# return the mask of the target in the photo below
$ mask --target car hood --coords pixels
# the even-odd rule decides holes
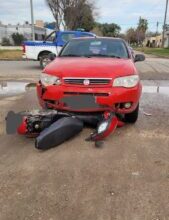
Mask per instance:
[[[61,77],[88,77],[113,78],[128,75],[132,75],[137,73],[135,66],[132,60],[128,59],[100,58],[71,58],[65,57],[67,58],[57,58],[47,66],[44,70],[45,73]]]

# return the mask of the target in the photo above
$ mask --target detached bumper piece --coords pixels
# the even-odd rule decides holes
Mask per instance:
[[[55,147],[63,143],[78,134],[82,131],[84,126],[96,127],[96,131],[88,138],[85,140],[95,142],[97,147],[97,143],[101,141],[114,132],[116,128],[124,125],[124,123],[120,120],[118,118],[115,114],[111,112],[99,113],[90,115],[67,113],[62,112],[58,112],[54,110],[49,111],[41,111],[43,112],[38,111],[26,113],[23,117],[23,122],[18,128],[18,134],[25,135],[29,137],[36,137],[35,147],[40,150],[47,150],[51,148]]]

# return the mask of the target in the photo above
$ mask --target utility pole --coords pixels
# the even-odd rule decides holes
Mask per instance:
[[[158,36],[158,34],[159,22],[157,20],[156,29],[156,36]]]
[[[34,19],[33,6],[33,0],[30,0],[31,12],[31,19],[32,33],[32,40],[35,41],[35,34],[34,23]]]
[[[162,43],[163,49],[164,47],[164,45],[165,41],[164,43],[165,38],[165,34],[166,22],[167,17],[168,5],[168,0],[166,0],[166,5],[165,12],[164,21],[163,30]]]

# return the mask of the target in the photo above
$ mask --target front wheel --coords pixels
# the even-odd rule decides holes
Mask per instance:
[[[132,124],[136,123],[137,119],[138,119],[139,111],[139,103],[137,107],[137,108],[132,112],[128,114],[125,114],[124,118],[125,122],[130,123],[134,123]]]

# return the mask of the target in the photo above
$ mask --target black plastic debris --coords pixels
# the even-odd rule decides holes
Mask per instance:
[[[49,127],[42,131],[38,137],[36,138],[35,145],[36,148],[42,150],[47,150],[51,148],[55,147],[63,143],[69,139],[73,137],[82,131],[83,127],[83,122],[80,120],[74,117],[63,117],[55,122]]]

